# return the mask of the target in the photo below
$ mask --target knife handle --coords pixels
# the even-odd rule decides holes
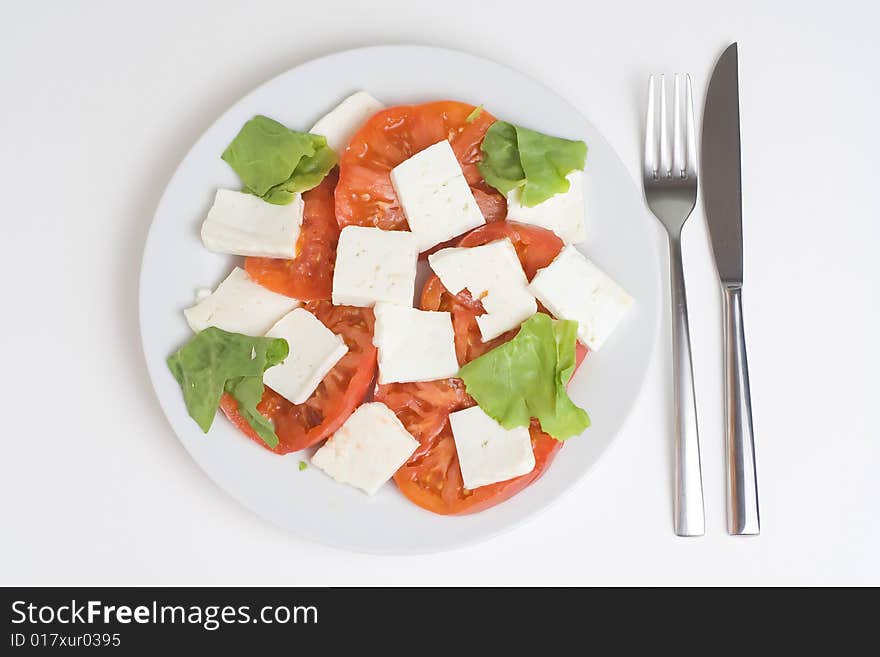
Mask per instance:
[[[731,535],[756,535],[760,533],[760,523],[748,368],[745,343],[742,310],[742,291],[740,286],[724,286],[725,401],[727,472],[728,530]]]
[[[683,270],[680,237],[670,237],[670,280],[671,284],[675,428],[674,441],[674,529],[677,536],[702,536],[704,532],[704,508],[698,427],[695,401],[686,291]]]

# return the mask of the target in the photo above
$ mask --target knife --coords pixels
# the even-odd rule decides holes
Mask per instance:
[[[760,524],[748,369],[743,326],[742,303],[743,270],[742,245],[741,168],[737,44],[733,43],[723,53],[716,65],[709,84],[704,112],[701,149],[701,179],[706,217],[716,265],[723,292],[724,322],[725,413],[728,532],[735,535],[755,535],[760,533]]]

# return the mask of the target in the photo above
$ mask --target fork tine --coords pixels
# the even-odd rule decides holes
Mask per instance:
[[[671,174],[672,165],[671,158],[671,147],[669,135],[669,128],[667,120],[667,108],[668,104],[665,75],[661,74],[660,79],[660,85],[661,89],[660,98],[660,173],[661,177],[668,178]]]
[[[695,130],[693,108],[693,95],[691,79],[689,73],[686,76],[686,104],[687,156],[686,173],[688,177],[696,177],[697,173],[697,164],[696,145]]]
[[[686,165],[684,149],[684,140],[686,137],[682,133],[681,93],[680,82],[680,75],[676,73],[674,77],[673,92],[673,145],[674,143],[673,172],[674,176],[678,178],[684,178],[686,174]]]
[[[658,174],[658,144],[656,130],[655,99],[655,77],[651,75],[648,82],[648,97],[646,117],[645,145],[644,150],[644,173],[646,178],[656,179]]]

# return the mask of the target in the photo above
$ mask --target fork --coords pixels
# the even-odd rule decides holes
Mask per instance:
[[[684,224],[694,208],[698,189],[692,86],[689,74],[685,76],[685,90],[681,89],[680,76],[676,73],[673,84],[673,114],[671,124],[667,114],[667,88],[665,76],[659,75],[659,103],[658,107],[655,75],[650,75],[645,140],[643,181],[645,198],[650,209],[666,230],[669,243],[672,325],[675,427],[674,442],[674,527],[677,536],[700,536],[704,534],[704,509],[698,428],[695,400],[686,293],[682,263],[681,232]]]

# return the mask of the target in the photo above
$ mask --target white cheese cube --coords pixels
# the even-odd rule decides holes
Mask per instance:
[[[457,375],[459,367],[456,355],[451,313],[427,311],[386,303],[377,303],[374,309],[376,321],[373,341],[378,350],[379,384],[428,381],[453,377]]]
[[[507,216],[509,220],[535,225],[552,231],[566,243],[576,243],[586,240],[585,217],[585,209],[582,171],[573,171],[567,176],[570,186],[567,192],[554,195],[549,199],[533,207],[526,207],[521,204],[521,186],[508,193],[507,198],[508,207]]]
[[[372,495],[407,461],[419,444],[406,430],[394,413],[385,404],[374,402],[361,405],[314,455],[310,462],[337,481],[354,486]]]
[[[507,237],[481,246],[467,248],[459,247],[443,249],[429,256],[429,264],[448,291],[455,295],[466,288],[474,299],[480,300],[486,313],[476,318],[483,341],[490,340],[519,325],[537,311],[537,303],[528,288],[528,282],[512,243]]]
[[[546,308],[557,318],[578,321],[578,337],[593,351],[598,351],[621,321],[632,304],[632,299],[628,293],[572,246],[566,246],[549,266],[538,271],[531,283],[530,289]]]
[[[289,355],[283,362],[266,370],[263,379],[265,384],[294,404],[301,404],[309,398],[326,375],[347,352],[348,348],[342,338],[335,334],[310,312],[302,308],[297,308],[278,321],[265,335],[271,338],[283,338],[288,342]]]
[[[271,204],[252,194],[224,189],[218,189],[212,206],[201,228],[201,237],[205,247],[213,252],[237,255],[293,259],[296,254],[296,245],[303,217],[304,204],[300,194],[296,194],[292,202],[286,205]]]
[[[373,306],[376,302],[383,301],[412,307],[413,300],[418,252],[416,241],[412,233],[403,231],[385,231],[375,227],[346,226],[341,232],[337,249],[332,294],[332,304],[366,307]]]
[[[309,132],[313,134],[324,136],[328,144],[336,153],[341,155],[359,128],[373,115],[384,108],[383,104],[365,91],[359,91],[344,99],[340,104],[316,122]]]
[[[460,167],[449,141],[443,140],[417,153],[391,170],[391,181],[412,232],[416,235],[420,252],[486,223]]]
[[[210,326],[214,326],[230,332],[239,333],[251,336],[262,336],[282,317],[301,304],[298,300],[270,291],[252,280],[243,269],[236,267],[214,292],[202,298],[192,307],[184,310],[185,318],[193,331],[199,332]]]
[[[449,417],[464,485],[469,490],[514,478],[531,472],[536,465],[528,427],[517,427],[510,430],[506,429],[488,415],[478,405],[451,413]]]

